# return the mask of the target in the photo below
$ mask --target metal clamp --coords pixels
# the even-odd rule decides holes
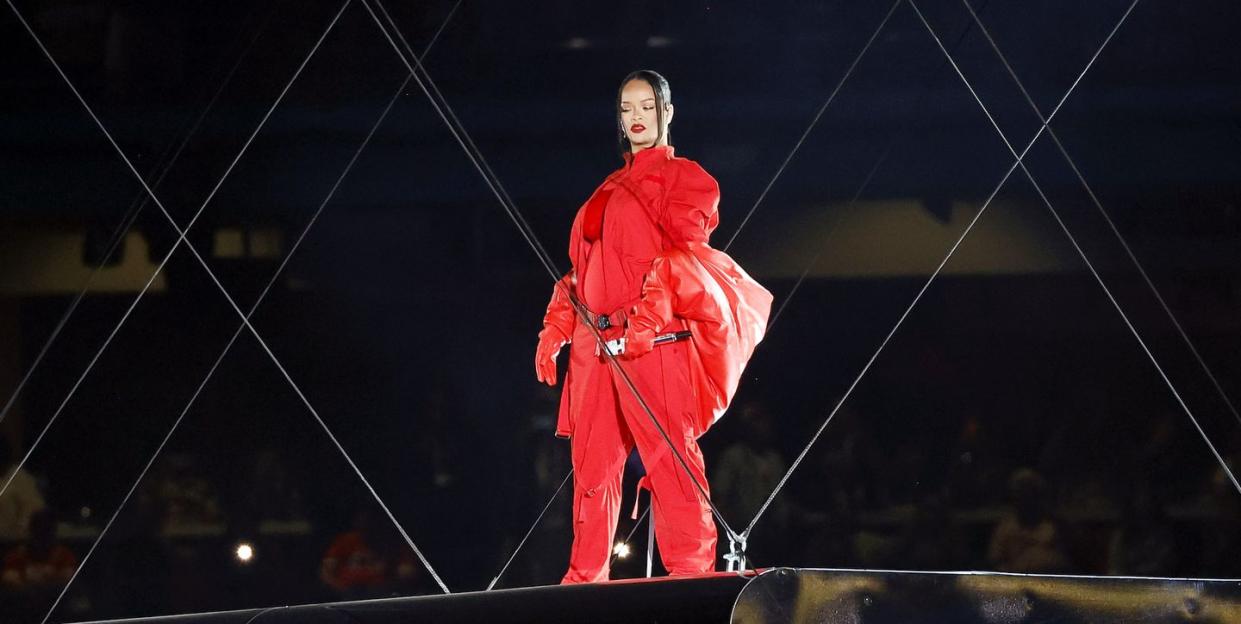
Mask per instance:
[[[613,325],[608,315],[604,314],[600,314],[595,317],[595,325],[597,329],[602,330],[606,330],[612,327]]]
[[[728,535],[729,543],[729,553],[724,555],[724,559],[726,563],[726,571],[731,572],[739,572],[746,569],[746,554],[745,556],[747,538],[743,536]]]

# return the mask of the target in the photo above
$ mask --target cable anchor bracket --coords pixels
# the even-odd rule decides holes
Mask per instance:
[[[736,535],[731,533],[728,535],[729,545],[729,553],[724,555],[726,571],[731,572],[740,572],[746,569],[746,551],[747,537],[743,535]]]

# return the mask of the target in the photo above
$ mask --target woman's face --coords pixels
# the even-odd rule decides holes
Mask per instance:
[[[661,121],[656,110],[656,97],[651,85],[644,80],[634,79],[624,85],[621,95],[620,112],[621,122],[633,152],[656,145],[656,139],[661,136],[658,125]],[[668,105],[662,120],[665,127],[670,123],[672,116],[672,106]],[[662,134],[665,138],[667,133]]]

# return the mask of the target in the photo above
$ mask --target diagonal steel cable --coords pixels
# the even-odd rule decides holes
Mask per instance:
[[[836,227],[854,207],[890,154],[899,137],[893,137],[873,164],[863,180],[855,190],[849,201],[830,221],[826,227],[828,234],[819,242],[819,249],[803,269],[792,287],[782,300],[780,305],[772,315],[768,323],[765,335],[770,336],[777,322],[800,289],[810,272],[818,263],[824,251],[837,232]],[[965,40],[971,30],[967,27],[958,37],[954,44],[954,50]],[[632,538],[635,530],[631,530],[623,543],[627,544]],[[643,512],[643,519],[649,511],[649,505]]]
[[[63,313],[29,367],[0,411],[0,424],[4,421],[35,372],[39,368],[51,347],[55,342],[107,263],[123,242],[149,200],[145,193],[139,191],[136,195],[109,239],[109,243],[99,262],[85,279],[77,293]],[[148,175],[157,176],[151,187],[158,189],[202,124],[266,27],[275,11],[275,1],[272,9],[262,21],[251,39],[225,76],[210,99],[182,137],[180,144],[170,143]]]
[[[649,517],[652,508],[649,503],[644,508],[641,514],[635,521],[625,538],[620,542],[627,546],[632,540],[637,531]],[[609,560],[609,566],[614,565],[620,555],[614,550]]]
[[[1014,152],[1016,158],[963,231],[950,248],[947,254],[928,278],[850,385],[781,479],[747,526],[742,535],[747,537],[783,488],[832,420],[866,374],[911,312],[988,208],[998,193],[1022,162],[1028,152],[1048,127],[1045,122],[1036,132],[1019,154]],[[1048,116],[1047,122],[1054,118],[1101,54],[1130,13],[1126,13],[1111,31]]]
[[[805,268],[768,323],[765,335],[769,336],[777,321],[812,269],[818,262],[822,254],[822,246]],[[848,203],[841,212],[847,212],[854,206],[873,178],[885,160],[890,150],[891,146],[887,149],[875,163]],[[652,507],[649,502],[622,543],[627,545],[632,539],[637,529],[648,516]],[[836,232],[835,226],[843,218],[839,213],[828,226],[829,233],[822,243],[824,248]],[[747,554],[746,562],[755,568],[753,562]],[[617,557],[614,553],[610,562],[614,564]]]
[[[889,9],[875,30],[849,66],[828,97],[820,107],[810,122],[749,210],[723,248],[724,252],[728,250],[786,168],[833,101],[862,59],[868,51],[899,5],[902,0],[896,0]]]
[[[502,198],[502,201],[513,207],[513,219],[530,232],[528,242],[535,246],[538,252],[550,259],[551,255],[544,247],[525,218],[516,208],[516,204],[487,161],[451,107],[421,62],[415,62],[415,67],[423,71],[425,85],[443,105],[443,112],[461,132],[459,137],[477,156],[477,162],[485,172],[495,183],[495,189]],[[378,0],[374,0],[375,6],[383,16],[390,29],[397,37],[411,58],[416,58],[407,40],[383,4]],[[553,275],[561,275],[560,270],[554,270]]]
[[[836,227],[843,219],[845,214],[849,213],[869,186],[873,178],[878,172],[894,148],[901,134],[899,128],[878,157],[863,180],[859,185],[844,208],[838,212],[826,227],[828,234],[819,242],[819,249],[803,269],[793,286],[769,321],[766,335],[770,335],[777,321],[799,290],[811,271],[817,264],[828,244],[836,236]],[[954,41],[953,50],[959,48],[971,31],[972,25],[968,24]],[[920,106],[920,100],[915,106]],[[988,4],[984,3],[984,10]],[[924,89],[929,88],[929,83]]]
[[[649,503],[644,507],[642,512],[636,520],[624,539],[620,543],[627,546],[633,539],[638,530],[649,517],[652,509]],[[755,563],[748,553],[745,556],[748,569],[758,570],[761,566]],[[609,565],[614,565],[616,561],[621,556],[614,551],[609,560]],[[744,574],[744,569],[738,572]],[[648,533],[648,539],[650,539],[649,532]]]
[[[352,459],[344,449],[306,397],[304,393],[292,378],[246,316],[203,258],[194,247],[186,238],[186,231],[180,227],[137,171],[128,157],[102,123],[61,68],[18,10],[12,3],[12,0],[6,0],[12,9],[28,32],[35,40],[74,94],[93,119],[130,170],[141,183],[170,224],[178,232],[178,243],[184,242],[186,246],[233,309],[242,319],[244,325],[254,337],[256,341],[280,371],[292,388],[332,440],[355,472],[380,505],[384,508],[412,549],[416,548],[392,515],[374,489],[365,478]],[[328,27],[318,41],[311,53],[311,57],[328,33],[332,30],[339,19],[352,0],[346,0],[337,12]],[[298,74],[304,68],[310,57],[308,56],[299,69]],[[286,86],[285,93],[292,84],[292,81]],[[50,611],[46,617],[50,617]]]
[[[186,237],[186,233],[201,214],[206,205],[214,195],[271,114],[275,107],[283,97],[337,23],[352,1],[345,0],[310,52],[298,68],[262,121],[211,193],[185,229],[181,228],[156,195],[91,107],[11,0],[6,0],[15,15],[94,122],[125,164],[149,195],[171,226],[178,234],[178,241],[169,252],[104,344],[105,349],[122,325],[179,244],[183,242],[236,313],[242,317],[243,323],[292,387],[344,456],[347,461],[380,505],[387,511],[387,507],[347,453],[266,343],[202,257]],[[90,364],[71,391],[75,390],[97,360],[103,349],[92,359]],[[63,590],[56,602],[44,618],[45,623],[64,595]],[[412,548],[416,548],[397,522],[396,525]],[[25,464],[30,455],[29,451],[20,463]],[[41,433],[39,439],[48,431],[46,427]],[[388,510],[389,518],[395,519]]]
[[[888,147],[879,157],[869,171],[848,202],[834,217],[827,226],[828,234],[820,241],[818,250],[807,264],[769,321],[765,335],[769,335],[778,320],[812,270],[818,263],[829,243],[837,232],[837,226],[843,219],[844,214],[850,212],[868,187],[873,178],[887,158],[890,153],[892,145],[890,143]]]
[[[819,249],[803,269],[792,287],[768,322],[767,331],[765,335],[770,336],[776,323],[799,290],[812,269],[816,266],[828,244],[837,233],[836,227],[843,218],[844,214],[850,212],[867,188],[892,151],[897,141],[895,136],[887,145],[873,164],[867,174],[854,192],[846,206],[831,220],[827,227],[828,233],[820,243]],[[958,37],[954,44],[954,50],[965,40],[971,30],[967,27]],[[636,526],[623,541],[627,543],[631,540],[636,529]],[[642,514],[643,519],[649,511],[649,507]]]
[[[516,206],[511,200],[499,180],[485,163],[485,159],[471,140],[464,140],[469,136],[427,72],[415,58],[412,66],[367,1],[361,0],[407,66],[414,73],[414,65],[423,72],[423,77],[414,76],[438,112],[478,170],[485,179],[503,206],[555,281],[556,287],[562,287],[559,281],[559,272],[551,259]],[[675,458],[688,473],[690,469],[620,363],[619,359],[603,346],[605,342],[596,327],[587,323],[589,329],[630,391],[653,422]],[[693,475],[689,474],[690,479],[722,525],[730,534],[735,535],[712,501],[704,488]],[[569,298],[578,314],[586,319],[586,309],[571,292]],[[388,21],[393,31],[409,51],[409,44],[388,15]],[[387,12],[378,0],[374,0],[377,7],[387,16]],[[432,96],[432,92],[439,96],[439,100]]]
[[[1227,463],[1209,437],[1143,338],[1082,248],[1025,164],[1019,160],[1021,168],[1043,202],[1115,309],[1171,392],[1174,398],[1185,413],[1236,490],[1241,494],[1241,485]],[[960,68],[950,55],[948,57],[958,75],[974,97],[979,106],[983,109],[1001,139],[1010,152],[1016,153],[1003,131],[994,120]],[[924,25],[944,54],[948,54],[933,29],[919,10],[913,0],[908,0],[909,4],[918,14]],[[1134,0],[1121,19],[1122,23],[1130,15],[1139,0]],[[1048,128],[1049,118],[1043,120],[1043,128]]]
[[[88,549],[68,581],[62,589],[60,597],[52,607],[53,612],[106,535],[176,431],[179,427],[246,327],[243,322],[235,331],[176,419],[129,488],[126,493]],[[316,221],[374,134],[373,128],[349,162],[294,243],[247,313],[245,318],[250,319],[266,297]],[[420,551],[414,550],[439,583],[439,577],[422,556]],[[395,96],[384,110],[383,117],[385,117],[395,101]]]
[[[500,579],[514,561],[517,555],[529,539],[560,493],[569,482],[573,475],[573,471],[571,469],[566,475],[556,490],[549,499],[516,547],[498,573],[495,575],[484,591],[492,591]]]
[[[1065,148],[1053,128],[1048,127],[1048,134],[1084,189],[1094,205],[1100,213],[1183,340],[1236,421],[1241,425],[1241,416],[1234,404],[1174,313],[1106,209],[1084,177],[1076,163]],[[1041,121],[1046,122],[1041,110],[1035,102],[973,7],[967,0],[962,0],[974,20],[1031,107]]]
[[[244,322],[236,330],[168,431],[103,528],[97,536],[61,592],[58,604],[111,527],[176,431],[246,327]],[[269,293],[330,201],[398,100],[409,81],[409,77],[397,88],[363,140],[309,220],[247,313],[246,320],[250,319]],[[439,585],[447,591],[441,578],[421,551],[415,546],[413,551]],[[458,0],[424,50],[423,57],[428,53],[462,0]],[[412,543],[412,539],[405,535],[406,539]],[[397,524],[398,530],[404,530]],[[57,607],[54,603],[52,611]]]
[[[498,179],[488,174],[489,168],[480,164],[484,159],[481,152],[472,151],[463,136],[469,135],[462,125],[452,123],[456,116],[446,113],[452,109],[446,100],[440,101],[433,96],[428,84],[433,84],[432,79],[415,56],[411,62],[393,37],[394,32],[409,49],[408,43],[393,22],[391,33],[367,0],[361,1],[400,58],[406,65],[438,113],[500,203],[554,281],[555,287],[562,288],[561,275],[550,256],[543,247],[515,205],[506,200],[507,193],[499,190],[502,186]],[[616,356],[607,348],[600,332],[591,323],[585,323],[608,358],[609,362],[652,422],[674,458],[685,470],[696,490],[709,507],[712,513],[732,540],[738,536],[710,498],[705,488],[693,474],[684,458],[674,445],[670,437],[640,393]],[[585,307],[569,292],[568,297],[579,316],[587,318]],[[382,4],[377,0],[373,1],[383,11]],[[423,76],[416,74],[420,70]]]
[[[309,62],[339,18],[339,11],[328,28],[318,40],[280,93],[206,198],[183,230],[178,226],[95,113],[24,17],[11,0],[5,0],[16,17],[41,50],[73,94],[105,136],[110,144],[121,157],[131,172],[177,231],[180,235],[161,260],[152,274],[95,353],[16,467],[19,471],[27,462],[96,364],[169,261],[183,242],[189,246],[185,235],[194,225],[259,133],[296,79]],[[0,489],[0,497],[7,490],[13,479],[11,475]],[[352,1],[346,0],[341,12]]]
[[[468,137],[467,132],[437,88],[432,89],[430,76],[417,58],[409,51],[412,61],[405,56],[409,47],[399,29],[393,27],[391,32],[368,2],[362,0],[362,4],[427,98],[456,141],[460,144],[468,159],[478,171],[509,217],[517,227],[523,238],[535,253],[539,261],[554,279],[559,280],[563,274],[534,234],[532,229],[511,200],[499,180],[494,174],[482,154]],[[393,33],[404,42],[406,50],[394,39]],[[426,78],[417,74],[420,69]]]

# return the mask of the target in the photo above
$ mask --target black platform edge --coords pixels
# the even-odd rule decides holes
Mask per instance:
[[[426,596],[292,606],[87,622],[77,624],[285,624],[289,623],[324,624],[404,624],[548,623],[619,624],[642,623],[728,623],[737,597],[755,574],[719,573],[705,576],[623,580],[604,583],[561,586],[547,586]]]
[[[881,570],[813,569],[778,568],[765,571],[742,590],[732,616],[733,624],[854,623],[880,624],[963,623],[1012,624],[1038,622],[1108,624],[1126,622],[1157,623],[1241,623],[1241,579],[1028,575],[987,572],[924,572]]]

